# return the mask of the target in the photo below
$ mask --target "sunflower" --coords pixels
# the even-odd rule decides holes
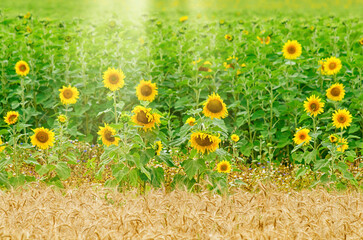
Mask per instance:
[[[222,161],[217,164],[217,168],[218,172],[223,173],[229,173],[231,170],[231,165],[228,161],[224,160]]]
[[[229,34],[226,34],[224,37],[225,39],[231,42],[232,40],[233,42],[233,36]]]
[[[283,49],[283,56],[287,59],[295,59],[301,55],[302,51],[302,49],[301,44],[300,44],[295,40],[291,41],[289,40],[284,44]]]
[[[222,141],[219,138],[219,137],[206,133],[200,132],[195,132],[191,134],[191,140],[190,138],[191,146],[199,152],[200,152],[204,154],[207,150],[207,153],[212,152],[213,152],[219,147],[219,143]]]
[[[362,37],[359,41],[360,44],[363,45],[363,39]]]
[[[247,30],[243,30],[242,33],[246,35],[250,34],[249,33]]]
[[[109,146],[113,144],[117,146],[118,146],[118,141],[119,143],[120,138],[116,137],[113,136],[117,134],[116,133],[115,129],[114,129],[107,124],[106,123],[104,127],[98,127],[101,129],[96,133],[101,136],[99,137],[102,139],[102,143],[107,146]]]
[[[205,72],[212,72],[212,68],[211,70],[207,65],[211,65],[213,64],[209,61],[205,61],[198,69],[198,71]]]
[[[125,76],[122,70],[113,68],[108,68],[108,70],[103,73],[103,80],[104,86],[108,88],[112,91],[115,91],[121,88],[123,88],[124,84],[124,80]]]
[[[333,124],[336,128],[340,128],[343,129],[349,126],[352,121],[352,116],[348,110],[344,109],[340,109],[336,111],[333,113],[332,120],[333,120]]]
[[[257,39],[262,43],[260,44],[264,44],[268,45],[269,44],[271,39],[270,36],[264,37],[260,38],[262,37],[257,36]]]
[[[160,154],[162,150],[163,146],[161,141],[156,141],[155,144],[156,145],[155,148],[157,148],[156,151],[157,155],[161,155]]]
[[[155,83],[151,83],[151,80],[147,81],[141,80],[141,81],[137,87],[136,88],[136,94],[139,100],[152,102],[155,98],[156,95],[158,95],[158,91],[156,90],[157,88]]]
[[[226,105],[223,101],[218,94],[213,93],[211,96],[210,94],[207,100],[204,104],[203,112],[206,117],[210,117],[211,119],[216,118],[221,119],[219,118],[224,118],[228,115],[228,111],[227,110]]]
[[[331,134],[329,137],[329,141],[332,143],[337,142],[338,139],[336,135],[335,134]]]
[[[319,97],[317,97],[314,95],[313,95],[306,99],[308,100],[304,102],[305,111],[315,117],[319,114],[324,112],[323,111],[324,104]]]
[[[232,134],[231,136],[231,140],[235,142],[238,142],[239,140],[239,136],[235,134]]]
[[[180,17],[179,21],[182,22],[184,22],[188,20],[188,16],[183,16],[181,17]]]
[[[185,125],[186,124],[190,124],[188,125],[193,126],[197,123],[195,123],[196,119],[192,117],[189,117],[186,121]]]
[[[327,94],[326,94],[329,99],[335,101],[341,101],[344,97],[345,93],[344,86],[343,84],[334,84],[327,90]]]
[[[335,57],[330,57],[329,59],[328,57],[324,63],[324,70],[327,76],[328,75],[334,75],[338,73],[342,67],[341,60]]]
[[[150,130],[155,127],[155,124],[158,125],[160,124],[160,115],[156,113],[151,113],[151,108],[146,108],[142,106],[136,106],[133,110],[134,115],[132,117],[133,122],[137,125],[142,126],[145,132],[149,130],[150,128]]]
[[[0,154],[5,148],[5,146],[0,146]],[[0,145],[4,144],[0,136]]]
[[[327,75],[327,72],[326,74],[324,66],[326,59],[321,59],[323,60],[319,60],[319,62],[318,62],[320,66],[319,65],[318,72],[319,70],[322,75]]]
[[[25,76],[29,73],[30,69],[28,64],[24,61],[20,60],[22,61],[18,61],[15,66],[16,74],[20,75],[21,76]]]
[[[349,148],[348,142],[347,139],[343,138],[340,138],[337,144],[335,145],[338,146],[337,149],[337,151],[343,152],[347,149]]]
[[[62,123],[66,122],[67,120],[67,116],[62,114],[58,116],[58,121]]]
[[[30,19],[31,15],[30,11],[29,13],[28,11],[23,17],[26,19]]]
[[[74,104],[76,103],[78,98],[79,98],[79,92],[76,87],[71,87],[71,85],[67,86],[69,87],[63,86],[63,88],[58,90],[60,91],[60,94],[59,94],[62,104],[68,105],[70,104]]]
[[[301,129],[297,129],[297,131],[294,136],[294,142],[298,145],[304,142],[305,142],[304,145],[307,145],[311,139],[311,137],[309,135],[310,130],[308,129],[303,128],[305,129],[303,129],[299,128]]]
[[[46,149],[53,145],[54,141],[54,132],[46,128],[42,127],[41,128],[37,128],[34,130],[34,135],[31,136],[31,143],[35,146],[42,149]]]
[[[9,111],[4,118],[4,120],[8,125],[12,125],[16,123],[18,121],[19,113],[14,111]]]

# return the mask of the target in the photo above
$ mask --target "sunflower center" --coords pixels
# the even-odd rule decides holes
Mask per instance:
[[[292,45],[288,47],[287,50],[289,54],[294,54],[296,51],[296,47]]]
[[[213,113],[218,113],[222,111],[223,107],[222,103],[218,100],[211,100],[207,105],[208,110]]]
[[[63,94],[64,98],[69,99],[73,97],[73,93],[72,90],[68,89],[65,89],[63,92]]]
[[[314,111],[318,109],[318,105],[315,103],[311,103],[310,106],[311,110],[313,110]]]
[[[340,95],[341,92],[339,88],[338,87],[334,87],[331,91],[331,94],[336,97]]]
[[[339,116],[337,120],[338,120],[339,123],[345,123],[346,121],[346,117],[342,115],[340,116]]]
[[[49,137],[47,133],[42,131],[40,133],[39,131],[36,135],[36,139],[40,142],[43,143],[46,143],[49,139]]]
[[[17,116],[18,115],[10,115],[9,118],[9,122],[12,122],[16,120]]]
[[[26,66],[24,65],[20,65],[19,69],[21,69],[19,70],[23,72],[26,71]]]
[[[337,64],[335,62],[331,62],[329,65],[329,68],[332,70],[336,68]]]
[[[141,111],[137,113],[137,120],[140,122],[144,124],[147,124],[151,122],[150,120],[149,122],[149,120],[146,113],[143,111]]]
[[[213,144],[213,142],[208,138],[210,137],[206,137],[202,139],[199,135],[198,137],[195,138],[196,143],[200,146],[209,146]]]
[[[200,66],[198,70],[200,71],[207,72],[209,71],[209,68],[207,67],[202,66],[201,67]]]
[[[220,167],[221,172],[222,171],[226,171],[227,169],[227,165],[226,164],[222,164]]]
[[[301,140],[305,140],[306,139],[306,135],[305,134],[301,134],[300,137]]]
[[[118,75],[114,74],[112,74],[109,78],[110,83],[113,84],[117,84],[119,82],[119,78]]]
[[[104,134],[105,139],[110,142],[114,142],[115,141],[115,137],[113,137],[113,135],[111,131],[107,130],[106,130]]]
[[[151,87],[147,85],[143,85],[141,88],[141,93],[143,96],[147,96],[151,95],[152,91],[152,88]]]

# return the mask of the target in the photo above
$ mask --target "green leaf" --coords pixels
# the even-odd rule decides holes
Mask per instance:
[[[51,171],[55,169],[55,166],[51,164],[47,165],[37,165],[35,169],[36,169],[36,171],[40,176],[44,176],[42,175],[49,173],[47,172]]]
[[[71,174],[71,170],[68,166],[67,163],[63,162],[58,162],[56,166],[56,169],[55,170],[58,175],[59,176],[61,180],[65,180],[69,178]]]
[[[306,168],[302,167],[301,169],[300,167],[296,173],[295,179],[297,179],[302,176],[304,176],[306,172]]]
[[[184,160],[181,164],[183,168],[189,179],[192,179],[196,174],[199,170],[199,174],[200,173],[206,168],[204,159],[195,159],[197,160],[190,159],[186,159],[188,160]]]

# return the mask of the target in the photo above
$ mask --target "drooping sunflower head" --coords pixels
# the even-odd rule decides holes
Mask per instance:
[[[331,134],[329,137],[329,141],[332,143],[337,142],[338,139],[336,135],[335,134]]]
[[[19,113],[14,111],[9,111],[4,118],[4,120],[8,125],[12,125],[16,123],[17,122],[19,117]]]
[[[336,145],[337,147],[337,151],[343,152],[347,149],[349,148],[348,142],[347,139],[343,138],[339,138],[339,140]]]
[[[231,136],[231,140],[235,142],[238,142],[239,140],[239,136],[235,134],[232,134]]]
[[[79,98],[79,92],[76,87],[71,87],[71,85],[67,86],[69,87],[63,86],[63,88],[59,89],[60,93],[59,96],[61,100],[62,104],[67,105],[71,104],[75,104],[76,103],[78,98]]]
[[[31,137],[31,143],[39,148],[43,149],[47,149],[54,144],[54,132],[46,128],[42,127],[40,128],[36,128],[34,131],[33,129],[34,133]]]
[[[151,108],[146,108],[142,106],[136,106],[133,110],[134,115],[132,117],[132,121],[137,125],[142,126],[144,131],[152,130],[155,126],[160,124],[160,115],[156,113],[152,113],[151,110]]]
[[[5,146],[0,146],[0,154],[5,148]],[[0,136],[0,145],[4,144]]]
[[[156,151],[157,155],[161,155],[160,154],[163,148],[162,142],[160,141],[156,141],[155,144]]]
[[[302,51],[302,49],[301,44],[300,44],[295,40],[291,41],[289,40],[284,44],[283,49],[283,55],[286,59],[290,59],[292,60],[297,58],[301,55]]]
[[[328,98],[329,99],[335,101],[341,101],[344,97],[345,93],[344,86],[343,84],[334,84],[328,89],[326,94]]]
[[[305,128],[303,129],[298,129],[294,136],[294,137],[293,141],[294,139],[295,144],[300,145],[298,144],[304,143],[304,145],[306,145],[310,142],[311,138],[309,135],[310,130]]]
[[[180,17],[179,21],[182,22],[184,22],[188,20],[188,16],[183,16],[181,17]]]
[[[217,164],[217,168],[218,172],[223,173],[229,173],[231,170],[231,165],[229,161],[224,160],[222,161]]]
[[[233,41],[233,36],[229,34],[226,34],[224,37],[225,39],[229,41]]]
[[[109,68],[108,69],[108,70],[103,73],[103,80],[104,86],[111,90],[111,91],[115,91],[121,88],[123,88],[124,84],[124,80],[125,76],[122,70],[121,69]]]
[[[119,137],[115,137],[116,133],[115,129],[114,129],[110,126],[107,124],[105,124],[104,127],[98,127],[101,129],[98,131],[98,135],[99,135],[101,139],[103,144],[107,146],[114,145],[118,146],[118,144],[120,139]]]
[[[158,91],[156,90],[157,88],[155,83],[151,83],[151,80],[147,81],[141,80],[141,81],[137,87],[136,88],[136,94],[139,100],[142,101],[147,101],[152,102],[155,98],[156,95],[158,95]]]
[[[192,117],[190,117],[186,120],[185,124],[190,124],[188,125],[193,126],[197,123],[195,123],[196,119]]]
[[[332,117],[333,123],[333,124],[336,128],[340,128],[343,129],[348,127],[352,121],[352,116],[348,110],[344,109],[339,109],[334,112]]]
[[[213,152],[219,147],[219,143],[222,141],[218,137],[211,134],[200,132],[195,132],[191,134],[191,140],[190,138],[191,146],[191,147],[204,154],[205,152],[210,153],[208,152]]]
[[[313,95],[306,99],[308,100],[304,102],[304,107],[306,112],[311,114],[311,115],[315,117],[319,114],[324,112],[323,108],[324,106],[324,104],[319,97],[317,97],[314,95]]]
[[[58,121],[61,123],[65,123],[67,120],[67,116],[62,114],[58,116]]]
[[[21,60],[22,61],[18,61],[15,66],[16,74],[18,74],[20,76],[25,76],[29,73],[30,69],[28,64],[26,62]]]
[[[341,69],[342,67],[341,60],[335,57],[329,57],[331,58],[327,58],[323,65],[324,65],[324,70],[326,74],[327,75],[334,75],[338,73]]]
[[[210,94],[207,100],[204,104],[203,112],[206,117],[210,117],[211,119],[216,118],[218,119],[227,117],[228,115],[228,111],[225,104],[218,94],[213,93],[211,96]]]

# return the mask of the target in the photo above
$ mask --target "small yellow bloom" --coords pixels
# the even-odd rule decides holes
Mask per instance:
[[[32,33],[32,29],[28,26],[27,25],[26,30],[28,33]]]
[[[34,135],[31,136],[31,142],[33,145],[39,147],[37,148],[45,149],[50,148],[48,147],[53,146],[54,142],[54,132],[46,128],[40,127],[42,128],[37,128],[34,130]]]
[[[188,16],[183,16],[181,17],[180,17],[179,21],[182,22],[184,22],[188,20]]]
[[[58,116],[58,121],[62,123],[66,122],[67,120],[67,116],[66,116],[62,114]]]
[[[19,113],[14,111],[9,111],[4,118],[4,120],[8,125],[12,125],[16,123],[18,121]]]
[[[332,143],[336,142],[338,139],[336,135],[335,134],[331,134],[329,137],[329,141]]]
[[[322,102],[320,98],[315,96],[316,95],[313,95],[306,99],[308,100],[304,102],[304,107],[306,112],[311,114],[311,115],[315,117],[319,114],[323,113],[324,112],[323,108],[325,103]]]
[[[225,39],[229,41],[233,41],[233,36],[229,34],[226,34],[224,37]]]
[[[235,134],[232,134],[231,137],[232,141],[237,142],[239,141],[239,136]]]
[[[0,154],[5,148],[5,146],[0,146]],[[0,145],[4,144],[0,136]]]
[[[324,63],[324,70],[327,75],[334,75],[338,73],[341,69],[342,67],[341,60],[335,57],[330,57],[329,59],[328,57]]]
[[[196,119],[192,117],[190,117],[186,120],[185,124],[190,124],[188,125],[193,126],[197,123],[195,123]]]
[[[304,143],[304,145],[306,145],[310,142],[311,138],[309,135],[310,130],[308,129],[298,129],[294,136],[294,142],[298,145],[302,143]]]
[[[157,155],[161,155],[160,154],[163,148],[162,142],[160,141],[158,141],[155,143],[157,148],[156,151]]]
[[[24,16],[25,19],[29,19],[31,17],[31,13],[29,12],[27,12]]]
[[[352,116],[348,110],[344,109],[339,109],[334,112],[332,117],[333,123],[333,124],[336,128],[340,128],[342,129],[346,128],[351,125],[352,120]]]
[[[97,133],[100,137],[102,139],[102,143],[107,146],[114,145],[118,146],[120,139],[119,137],[115,137],[114,135],[116,135],[116,131],[112,127],[107,124],[105,124],[104,127],[99,127],[100,129]]]
[[[331,100],[336,101],[340,101],[344,98],[345,94],[344,85],[342,84],[333,84],[328,90],[327,88],[327,92],[326,96]]]
[[[302,48],[300,43],[299,43],[295,40],[292,41],[288,40],[284,45],[282,51],[283,52],[283,56],[287,59],[288,59],[292,60],[297,58],[300,56],[302,52]]]
[[[30,69],[28,64],[24,61],[20,60],[22,61],[17,62],[15,66],[16,73],[21,76],[25,76],[29,73]]]
[[[75,104],[76,103],[78,98],[79,98],[79,92],[76,87],[71,87],[71,85],[67,86],[69,87],[63,86],[63,88],[58,90],[60,92],[59,96],[61,100],[62,104],[67,105],[71,104]]]
[[[363,45],[363,39],[362,37],[359,41],[360,44]]]
[[[243,30],[242,33],[246,35],[250,34],[249,33],[247,30]]]
[[[349,148],[348,142],[347,139],[343,138],[340,138],[337,144],[335,145],[338,146],[337,149],[337,151],[343,152],[347,149]]]
[[[228,161],[224,160],[222,161],[217,164],[217,168],[218,172],[223,173],[229,173],[231,170],[231,165]]]

